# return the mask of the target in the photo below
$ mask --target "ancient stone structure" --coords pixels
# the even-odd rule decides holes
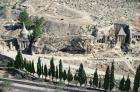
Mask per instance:
[[[125,42],[126,33],[125,33],[123,28],[121,28],[118,34],[118,41],[116,41],[122,44],[126,43]]]
[[[120,29],[115,26],[114,28],[114,24],[117,21],[128,21],[128,25],[131,19],[139,9],[139,4],[134,2],[131,2],[124,0],[75,0],[34,0],[34,1],[30,0],[26,0],[26,1],[20,4],[22,6],[27,9],[30,14],[31,15],[42,16],[45,18],[46,22],[44,28],[44,36],[39,39],[34,45],[34,51],[38,53],[45,53],[51,51],[61,51],[70,50],[68,51],[77,50],[84,50],[85,52],[89,52],[93,51],[90,49],[98,47],[97,49],[100,50],[105,50],[110,47],[114,47],[114,45],[117,41],[117,46],[121,47],[120,46],[126,42],[124,42],[125,38],[128,38],[128,33],[124,34],[123,28]],[[19,48],[22,50],[26,49],[29,45],[28,36],[31,32],[26,29],[24,25],[19,37],[16,37],[18,41]],[[134,38],[138,39],[139,35],[133,35],[133,39]],[[12,49],[12,45],[10,42],[10,46]]]
[[[123,28],[121,26],[121,28],[118,34],[117,38],[117,42],[115,48],[116,49],[122,50],[121,49],[122,44],[125,44],[126,33],[125,33]]]
[[[28,37],[30,33],[29,32],[26,28],[23,22],[23,29],[22,29],[20,34],[19,37],[20,38],[17,38],[18,43],[20,51],[21,50],[23,50],[27,48],[29,44],[29,42]]]

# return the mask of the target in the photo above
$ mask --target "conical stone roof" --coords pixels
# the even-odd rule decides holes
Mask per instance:
[[[26,28],[24,22],[23,24],[23,28],[21,32],[21,36],[24,38],[28,38],[29,32]]]
[[[118,35],[122,36],[126,36],[126,32],[125,34],[123,27],[122,29],[122,26],[118,34]]]

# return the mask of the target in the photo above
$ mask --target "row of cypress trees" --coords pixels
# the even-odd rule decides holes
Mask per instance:
[[[38,58],[37,66],[37,70],[35,72],[34,62],[35,61],[28,61],[25,59],[23,59],[22,54],[19,52],[18,52],[15,60],[14,67],[17,69],[24,69],[29,72],[33,74],[34,75],[35,73],[37,74],[39,78],[45,76],[45,80],[49,75],[49,79],[51,78],[53,81],[55,77],[56,81],[57,80],[59,79],[60,81],[64,80],[65,82],[67,79],[68,83],[74,80],[75,81],[77,81],[80,85],[81,87],[83,84],[87,84],[87,76],[82,63],[80,66],[78,70],[76,70],[74,77],[71,71],[70,66],[67,72],[65,69],[64,71],[63,67],[62,60],[59,61],[59,65],[57,66],[55,66],[54,62],[54,58],[51,58],[50,62],[50,66],[48,69],[46,63],[44,66],[41,62],[41,60],[42,59]],[[93,78],[90,78],[89,83],[91,88],[91,86],[92,86],[96,88],[101,88],[101,87],[105,89],[106,90],[110,90],[110,91],[114,88],[115,84],[114,69],[114,62],[112,62],[111,66],[111,70],[109,66],[107,67],[104,79],[103,86],[102,84],[102,80],[98,75],[97,69],[95,70]],[[131,82],[129,77],[128,75],[126,82],[123,76],[122,80],[120,82],[119,86],[119,90],[124,91],[129,91],[131,88]],[[139,66],[136,73],[134,83],[133,91],[136,92],[137,92],[138,88],[139,88],[140,80],[140,66]]]
[[[114,88],[115,84],[114,70],[114,62],[112,62],[111,68],[111,70],[109,66],[107,67],[104,80],[103,88],[106,90],[112,90]]]
[[[129,91],[131,88],[131,81],[129,77],[129,74],[127,78],[125,81],[124,75],[120,82],[119,86],[119,90],[124,91],[130,92]],[[133,92],[138,92],[138,90],[140,86],[140,64],[138,68],[137,68],[134,80],[133,88]]]
[[[129,76],[129,74],[127,78],[125,81],[124,75],[120,82],[119,86],[119,90],[123,91],[127,91],[128,92],[131,88],[131,82]]]

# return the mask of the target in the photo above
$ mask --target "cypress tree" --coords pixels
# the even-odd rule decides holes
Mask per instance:
[[[19,69],[23,69],[23,57],[21,52],[19,50]]]
[[[54,62],[54,58],[52,57],[50,61],[50,70],[52,78],[52,81],[55,76],[55,67]]]
[[[50,68],[48,72],[49,78],[51,77],[51,73]]]
[[[91,78],[90,78],[89,83],[91,88],[93,82]]]
[[[124,75],[120,82],[119,87],[120,92],[121,91],[125,91],[125,82]]]
[[[138,92],[138,89],[140,85],[140,66],[139,66],[136,71],[135,78],[134,79],[134,83],[133,90],[134,92]]]
[[[41,74],[43,79],[44,72],[44,68],[42,63],[41,70]]]
[[[39,56],[37,66],[37,73],[40,79],[41,73],[41,60]]]
[[[73,76],[71,72],[70,77],[70,78],[69,82],[73,81]]]
[[[48,74],[47,65],[45,63],[44,67],[44,71],[45,79],[45,81]]]
[[[55,73],[56,80],[56,82],[59,77],[58,72],[58,67],[56,65],[56,75]]]
[[[102,84],[101,83],[101,79],[100,77],[98,86],[100,89]]]
[[[77,69],[74,76],[74,79],[77,83],[78,81],[78,71]]]
[[[131,82],[128,74],[127,80],[125,82],[125,91],[129,92],[129,91],[131,88]]]
[[[26,59],[25,64],[25,70],[28,71],[28,61]]]
[[[67,74],[65,69],[63,73],[63,77],[64,83],[67,78]]]
[[[106,72],[104,80],[104,83],[103,88],[106,90],[110,89],[109,88],[110,76],[109,77],[110,73],[110,70],[108,65]]]
[[[26,61],[26,65],[25,68],[27,72],[28,70],[28,63],[30,62]]]
[[[80,84],[81,87],[83,83],[84,85],[86,82],[86,74],[82,63],[81,62],[78,72],[78,81]]]
[[[30,61],[28,61],[28,71],[30,74],[30,67],[31,69],[30,65]]]
[[[73,80],[73,76],[71,72],[70,67],[69,68],[67,77],[68,83],[72,81]]]
[[[30,60],[29,62],[28,66],[29,64],[28,71],[28,72],[32,73],[32,64]]]
[[[25,57],[24,59],[23,61],[23,65],[24,69],[26,69],[26,65],[27,61]]]
[[[93,86],[99,87],[98,86],[98,77],[97,68],[94,73],[93,82]]]
[[[17,68],[18,70],[19,66],[19,61],[20,63],[19,56],[20,52],[18,51],[16,56],[14,65],[16,69]]]
[[[25,68],[28,73],[28,63],[30,62],[26,61],[26,67]]]
[[[15,68],[19,69],[23,69],[23,59],[22,55],[20,51],[18,51],[15,59],[15,65],[14,63]]]
[[[60,82],[62,80],[63,76],[63,67],[61,59],[60,58],[59,65],[59,76]]]
[[[32,70],[33,76],[35,72],[34,61],[32,61]]]
[[[110,80],[110,90],[112,90],[113,89],[115,84],[114,85],[115,80],[114,75],[114,63],[113,61],[111,67]]]

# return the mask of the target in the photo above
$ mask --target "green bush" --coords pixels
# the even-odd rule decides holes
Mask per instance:
[[[4,81],[0,83],[0,88],[4,89],[2,88],[8,88],[12,85],[11,84],[9,81]]]

